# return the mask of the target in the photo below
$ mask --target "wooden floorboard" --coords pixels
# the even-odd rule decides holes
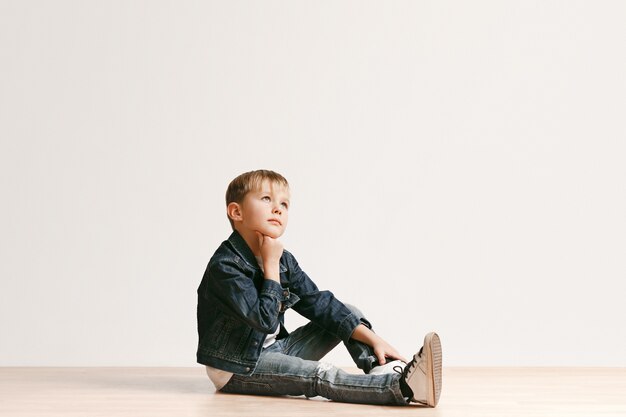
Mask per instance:
[[[237,416],[355,416],[406,415],[459,417],[520,416],[579,416],[583,417],[626,416],[626,368],[444,368],[442,397],[437,408],[380,406],[338,403],[319,398],[246,396],[216,393],[203,368],[199,366],[188,368],[94,368],[14,367],[0,367],[0,417],[89,416]],[[351,372],[357,372],[357,368],[343,368]]]

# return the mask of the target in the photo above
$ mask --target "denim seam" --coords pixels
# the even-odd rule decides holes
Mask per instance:
[[[293,379],[300,379],[312,380],[318,377],[314,376],[305,375],[286,373],[256,373],[252,376],[257,377],[267,377]],[[386,390],[390,389],[390,386],[383,386],[377,387],[365,385],[344,384],[340,383],[333,382],[326,380],[323,381],[336,386],[343,387],[353,387],[357,389],[363,389],[361,388],[370,389]]]
[[[394,379],[389,386],[376,386],[358,385],[337,383],[326,380],[323,381],[336,387],[347,388],[351,388],[356,391],[366,389],[381,392],[390,391],[394,397],[396,401],[402,404],[407,404],[406,400],[401,393],[398,395],[400,391],[399,384],[399,379]],[[278,374],[272,373],[255,373],[254,377],[271,377],[276,378],[276,377],[293,380],[306,380],[311,381],[315,380],[318,376],[305,376],[297,374],[283,373]],[[271,384],[271,380],[265,383]]]

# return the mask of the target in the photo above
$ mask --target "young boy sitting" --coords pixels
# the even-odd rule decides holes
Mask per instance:
[[[197,362],[206,366],[207,374],[219,392],[266,395],[322,396],[331,400],[356,403],[405,405],[413,401],[434,408],[437,404],[441,393],[442,361],[441,345],[437,333],[426,334],[422,348],[408,361],[372,330],[372,325],[357,308],[341,302],[329,291],[321,291],[300,267],[294,256],[286,250],[278,239],[286,231],[289,209],[289,184],[281,174],[266,169],[241,174],[230,183],[226,192],[227,213],[233,232],[217,249],[209,262],[198,290],[197,314],[199,339]],[[319,360],[339,343],[343,343],[357,365],[365,374],[351,374]],[[284,326],[284,313],[289,307],[311,321],[290,333]]]

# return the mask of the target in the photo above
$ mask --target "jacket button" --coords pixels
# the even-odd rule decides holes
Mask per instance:
[[[250,371],[250,367],[246,367],[245,369],[247,373],[248,372]]]
[[[288,297],[289,295],[289,291],[284,291],[283,294],[283,296]]]
[[[253,346],[257,346],[258,344],[258,342],[257,341],[253,341]]]

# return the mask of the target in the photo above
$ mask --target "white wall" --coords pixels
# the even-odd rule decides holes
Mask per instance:
[[[279,171],[291,182],[293,202],[289,227],[282,241],[319,286],[364,309],[380,334],[406,355],[414,354],[427,330],[440,332],[446,366],[626,366],[625,294],[626,262],[626,54],[625,3],[618,1],[538,1],[325,2],[1,1],[0,6],[0,175],[2,185],[0,227],[0,366],[195,366],[196,343],[196,290],[211,254],[230,233],[223,198],[228,182],[242,172],[261,168]],[[339,365],[350,365],[349,355],[337,349],[327,358]],[[287,316],[290,329],[305,322],[294,313]]]

